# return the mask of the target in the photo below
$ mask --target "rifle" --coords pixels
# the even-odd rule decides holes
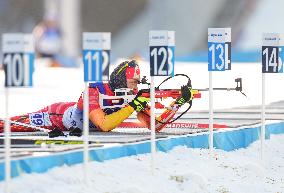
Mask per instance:
[[[177,74],[175,75],[167,78],[163,81],[156,87],[155,88],[155,98],[160,98],[160,99],[168,97],[170,97],[174,99],[180,97],[181,95],[181,90],[179,89],[160,89],[160,86],[170,79],[176,76],[182,76],[187,78],[187,83],[186,85],[192,90],[193,98],[201,98],[201,92],[205,91],[209,91],[209,88],[201,89],[193,89],[192,86],[190,77],[184,74]],[[234,91],[232,90],[238,91],[244,95],[245,96],[246,96],[242,91],[242,79],[240,78],[236,78],[235,81],[238,85],[234,88],[213,88],[213,90],[221,90]],[[178,116],[172,120],[167,123],[169,124],[174,122],[178,119],[188,112],[188,111],[192,106],[192,100],[190,100],[189,102],[188,100],[189,107]],[[143,90],[142,96],[146,97],[150,97],[150,88]],[[141,84],[147,84],[149,88],[151,84],[147,82],[146,76],[143,76],[142,81],[141,79]],[[155,105],[156,108],[166,108],[160,102],[156,102]]]
[[[181,96],[181,90],[179,89],[160,89],[160,86],[168,80],[174,77],[169,77],[163,81],[159,86],[155,88],[155,98],[162,99],[169,97],[175,99]],[[187,75],[183,74],[177,74],[174,76],[183,76],[187,78],[188,80],[187,84],[186,85],[192,89],[193,99],[200,98],[201,98],[201,92],[208,91],[209,91],[209,88],[200,89],[196,89],[192,88],[191,82],[190,78]],[[232,88],[213,88],[213,90],[219,90],[234,91],[238,91],[245,96],[247,96],[243,93],[242,88],[242,78],[236,78],[235,81],[237,83],[236,87]],[[149,98],[150,96],[150,88],[147,89],[142,89],[142,96],[145,97]],[[143,77],[140,83],[142,84],[146,84],[150,87],[150,83],[147,82],[146,76],[143,76]],[[158,102],[157,101],[155,105],[156,107],[157,108],[165,108],[163,107],[165,106]]]
[[[121,88],[115,90],[115,96],[111,96],[102,94],[100,92],[99,97],[99,102],[102,109],[119,107],[120,108],[125,106],[134,99],[136,95],[130,94],[131,89],[127,88]],[[161,99],[161,100],[169,97],[173,99],[175,99],[181,96],[181,90],[179,89],[161,89],[159,88],[162,84],[168,80],[174,77],[169,77],[163,81],[159,86],[155,88],[155,98],[157,99]],[[141,96],[143,97],[150,98],[150,88],[147,89],[142,89],[138,92],[142,92]],[[199,93],[199,91],[195,89],[196,90],[192,90],[193,96],[193,98],[201,98],[201,93]],[[155,108],[160,109],[165,108],[164,104],[163,106],[159,101],[155,101]],[[190,78],[186,75],[182,74],[177,74],[173,76],[184,76],[188,78],[187,86],[191,87],[191,82]],[[142,84],[146,84],[150,87],[150,83],[147,82],[146,76],[143,76],[142,80],[138,83]]]
[[[116,96],[111,96],[100,94],[99,100],[101,108],[105,109],[106,108],[113,108],[118,107],[120,108],[125,106],[131,101],[135,98],[136,95],[128,95],[131,89],[125,88],[122,89],[118,89],[114,92]],[[181,96],[181,90],[179,89],[160,89],[160,86],[170,79],[176,76],[182,76],[187,78],[187,83],[186,85],[191,88],[192,88],[191,81],[191,80],[188,75],[182,74],[177,74],[175,75],[167,78],[163,81],[156,87],[155,88],[155,99],[157,99],[155,103],[155,108],[160,109],[166,108],[165,107],[160,101],[166,98],[169,98],[176,99]],[[237,83],[236,87],[232,88],[213,88],[213,90],[239,91],[239,92],[245,96],[246,96],[242,91],[242,79],[240,78],[236,78],[235,81]],[[140,84],[144,84],[148,85],[148,89],[141,89],[140,92],[142,92],[141,96],[149,98],[150,96],[150,84],[144,75],[140,82]],[[200,98],[201,98],[201,92],[208,91],[209,91],[209,88],[206,88],[202,89],[192,89],[193,98],[193,99]],[[192,101],[189,101],[189,107],[176,118],[170,122],[173,122],[179,118],[184,114],[190,109],[192,105]],[[106,101],[110,102],[111,104],[110,106]]]

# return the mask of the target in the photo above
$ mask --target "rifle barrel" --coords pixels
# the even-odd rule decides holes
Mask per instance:
[[[228,90],[226,91],[236,90],[236,88],[213,88],[213,90]],[[194,89],[192,90],[205,91],[209,91],[209,88],[206,88],[202,89]]]

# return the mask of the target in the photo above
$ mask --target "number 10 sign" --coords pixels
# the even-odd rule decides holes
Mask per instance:
[[[33,84],[32,77],[34,69],[34,43],[33,38],[31,34],[11,33],[7,34],[3,34],[2,38],[3,50],[3,63],[5,74],[5,87],[13,87],[32,86]]]

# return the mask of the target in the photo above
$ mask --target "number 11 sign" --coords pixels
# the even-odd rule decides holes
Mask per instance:
[[[83,52],[84,74],[84,80],[85,82],[90,81],[97,81],[108,80],[109,75],[110,55],[110,33],[90,32],[84,32],[83,35]]]

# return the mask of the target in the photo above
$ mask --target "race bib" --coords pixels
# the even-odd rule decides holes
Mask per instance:
[[[29,116],[30,124],[34,126],[52,126],[52,124],[50,120],[49,114],[46,112],[40,112],[36,113],[30,113]]]

